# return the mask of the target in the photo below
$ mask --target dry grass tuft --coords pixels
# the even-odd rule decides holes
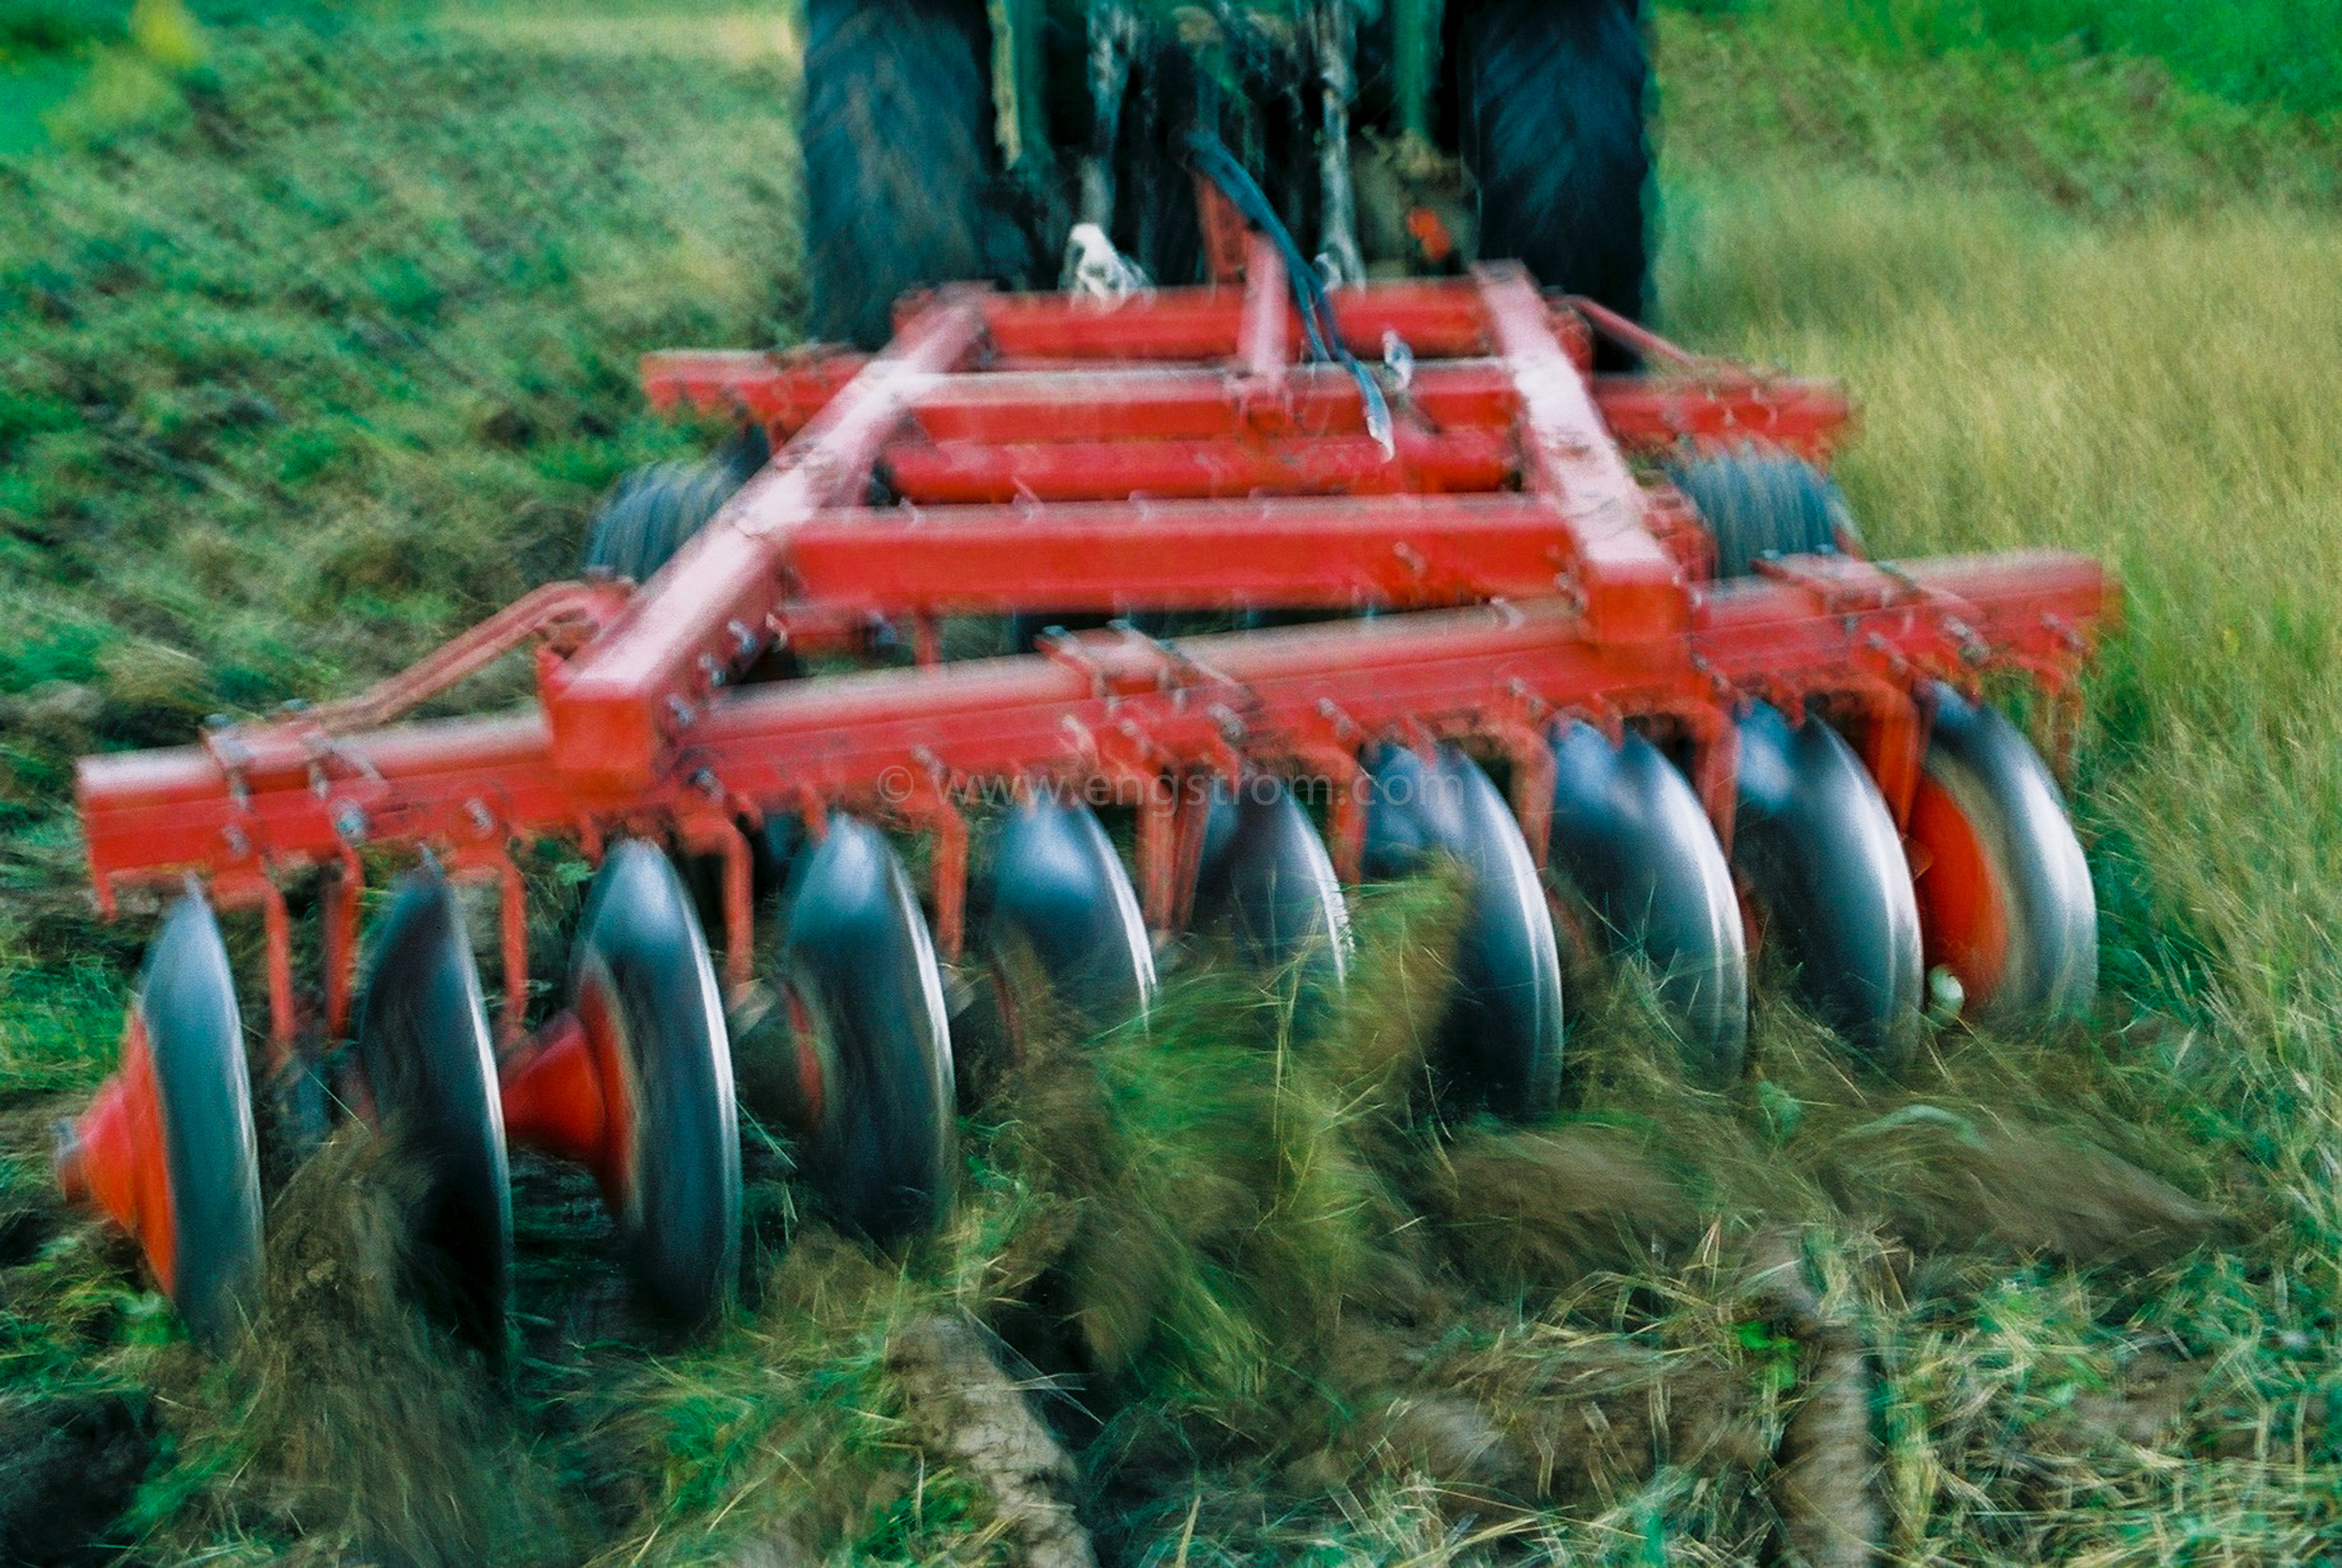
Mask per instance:
[[[1671,1464],[1704,1470],[1756,1467],[1766,1458],[1756,1387],[1725,1355],[1659,1347],[1601,1332],[1548,1323],[1509,1331],[1467,1353],[1430,1359],[1422,1368],[1423,1393],[1393,1403],[1388,1435],[1425,1472],[1454,1484],[1478,1484],[1524,1500],[1580,1503],[1615,1497]],[[1475,1433],[1501,1436],[1495,1444],[1459,1442]]]
[[[2023,1258],[2044,1256],[2080,1266],[2159,1266],[2211,1239],[2226,1223],[2219,1212],[2183,1194],[2170,1183],[2073,1134],[2017,1122],[1979,1122],[1921,1102],[1843,1133],[1825,1178],[1839,1205],[1850,1214],[1873,1218],[1919,1252],[1980,1250]]]
[[[1422,1288],[1412,1262],[1391,1240],[1409,1220],[1386,1171],[1407,1141],[1407,1115],[1424,1092],[1426,1043],[1446,1001],[1446,954],[1454,935],[1453,888],[1435,880],[1372,900],[1358,921],[1360,985],[1329,1003],[1305,1037],[1286,993],[1223,963],[1192,965],[1168,984],[1149,1021],[1085,1043],[1029,1030],[1023,1056],[984,1114],[1003,1124],[999,1152],[1009,1175],[1070,1207],[1070,1227],[1058,1265],[1089,1365],[1106,1375],[1149,1367],[1224,1396],[1253,1397],[1285,1353],[1335,1327],[1350,1303],[1406,1295]]]
[[[422,1316],[404,1293],[412,1274],[412,1213],[425,1188],[422,1169],[393,1142],[354,1124],[334,1134],[296,1172],[270,1211],[263,1306],[252,1331],[225,1361],[165,1406],[181,1442],[199,1457],[187,1466],[204,1484],[147,1544],[151,1547],[228,1536],[287,1543],[295,1560],[328,1561],[338,1556],[425,1568],[478,1561],[483,1553],[516,1562],[559,1561],[568,1529],[547,1478],[511,1440],[497,1398],[472,1357]]]
[[[1470,1129],[1437,1151],[1420,1198],[1426,1212],[1439,1222],[1441,1242],[1450,1266],[1471,1280],[1505,1292],[1560,1292],[1599,1268],[1630,1271],[1686,1250],[1704,1229],[1694,1202],[1653,1151],[1648,1138],[1623,1129],[1579,1125],[1542,1132]]]

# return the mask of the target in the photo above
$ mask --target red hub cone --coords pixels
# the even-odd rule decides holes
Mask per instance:
[[[1967,1015],[2000,1024],[2086,1013],[2095,998],[2097,957],[2095,899],[2087,863],[2049,771],[2015,727],[2000,715],[1941,687],[1933,689],[1930,739],[1907,828],[1927,963],[1948,968],[1960,979]]]
[[[572,954],[570,1012],[505,1075],[502,1111],[513,1141],[572,1159],[594,1172],[645,1287],[666,1310],[689,1323],[719,1311],[736,1281],[741,1215],[741,1175],[728,1032],[708,952],[688,895],[669,860],[653,846],[634,840],[614,848],[594,882]]]
[[[215,1349],[245,1324],[259,1301],[262,1233],[256,1144],[242,1026],[224,945],[208,905],[193,895],[177,901],[151,950],[126,1019],[121,1066],[80,1119],[61,1126],[56,1159],[57,1178],[68,1198],[101,1209],[138,1239],[160,1289],[172,1299],[195,1338]]]

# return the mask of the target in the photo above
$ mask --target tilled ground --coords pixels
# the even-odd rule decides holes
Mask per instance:
[[[498,1375],[415,1305],[411,1163],[360,1127],[334,1134],[272,1199],[266,1309],[253,1337],[219,1364],[128,1328],[157,1311],[131,1289],[126,1250],[38,1204],[9,1223],[42,1239],[0,1279],[27,1316],[81,1297],[108,1303],[77,1321],[90,1387],[7,1406],[20,1443],[0,1520],[29,1561],[67,1561],[91,1539],[135,1544],[134,1555],[435,1563],[478,1561],[977,1561],[1535,1560],[1558,1550],[1620,1560],[1875,1561],[1919,1547],[1950,1520],[2015,1557],[2102,1538],[2070,1499],[2120,1499],[2147,1517],[2183,1483],[2260,1508],[2267,1540],[2311,1542],[2329,1521],[2287,1478],[2331,1439],[2322,1406],[2283,1410],[2226,1360],[2125,1316],[2126,1304],[2174,1273],[2221,1270],[2227,1217],[2110,1148],[1985,1040],[1943,1037],[1932,1081],[1894,1087],[1845,1076],[1831,1045],[1792,1014],[1766,1017],[1757,1077],[1727,1096],[1686,1086],[1639,1028],[1646,998],[1600,998],[1580,1024],[1583,1116],[1536,1129],[1439,1125],[1420,1050],[1443,997],[1444,890],[1433,884],[1369,900],[1366,974],[1322,1038],[1284,1041],[1273,996],[1209,964],[1184,972],[1146,1034],[1026,1043],[1020,1058],[971,1072],[970,1189],[948,1233],[893,1258],[831,1233],[761,1127],[748,1140],[757,1228],[743,1306],[710,1337],[681,1337],[645,1313],[610,1251],[589,1183],[529,1161],[515,1182],[523,1265],[515,1362]]]

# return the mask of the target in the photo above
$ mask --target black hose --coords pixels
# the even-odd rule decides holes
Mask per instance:
[[[1358,382],[1365,403],[1368,430],[1388,449],[1392,425],[1387,402],[1372,376],[1342,342],[1329,298],[1314,263],[1305,257],[1256,181],[1211,132],[1199,126],[1190,130],[1186,142],[1199,172],[1213,182],[1252,226],[1272,242],[1280,252],[1313,359],[1342,363]]]

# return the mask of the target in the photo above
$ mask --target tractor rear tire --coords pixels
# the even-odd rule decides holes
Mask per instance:
[[[875,351],[891,338],[893,305],[908,290],[962,279],[1015,278],[1026,270],[1015,225],[1001,209],[988,76],[989,25],[985,0],[810,0],[802,145],[806,197],[804,214],[809,288],[808,335]]]
[[[1649,287],[1650,249],[1647,206],[1652,167],[1645,119],[1653,78],[1641,4],[1634,0],[1450,0],[1458,149],[1480,189],[1479,255],[1488,259],[1519,259],[1542,285],[1585,296],[1634,320],[1644,316]]]

